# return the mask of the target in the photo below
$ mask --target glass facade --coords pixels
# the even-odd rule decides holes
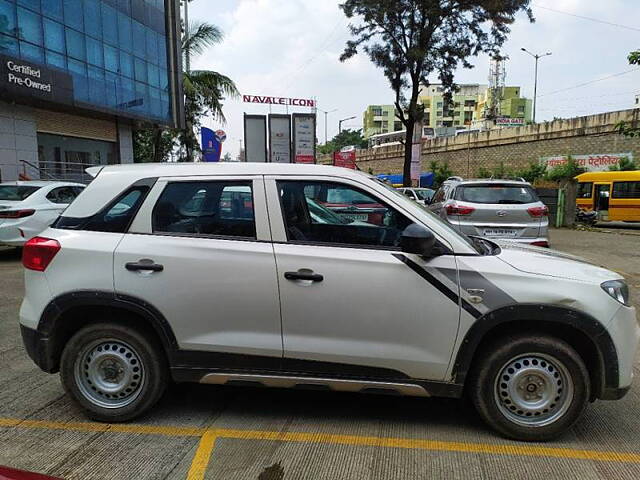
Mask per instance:
[[[125,116],[136,116],[163,123],[170,123],[172,118],[170,107],[164,0],[0,0],[0,53],[65,71],[73,77],[74,102],[111,110]]]

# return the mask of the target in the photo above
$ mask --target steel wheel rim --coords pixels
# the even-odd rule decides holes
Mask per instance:
[[[74,370],[75,382],[83,396],[93,404],[103,408],[113,409],[125,407],[137,399],[146,380],[143,363],[137,351],[127,343],[117,339],[102,339],[90,343],[84,347],[77,357]]]
[[[530,427],[542,427],[553,423],[563,416],[570,406],[573,399],[574,391],[573,381],[566,367],[557,359],[549,355],[538,353],[530,353],[515,357],[504,364],[495,380],[494,393],[496,403],[501,413],[509,420],[519,425]]]

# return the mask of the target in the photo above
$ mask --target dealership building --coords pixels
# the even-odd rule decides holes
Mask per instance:
[[[179,0],[0,0],[0,180],[69,178],[80,175],[87,166],[133,162],[132,130],[135,125],[150,124],[177,127],[183,124],[184,110],[182,102],[181,80]]]

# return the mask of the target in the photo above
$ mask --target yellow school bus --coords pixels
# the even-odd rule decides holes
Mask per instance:
[[[577,206],[584,210],[593,210],[598,211],[600,220],[621,221],[640,221],[640,171],[615,171],[611,172],[587,172],[575,177],[578,183]]]

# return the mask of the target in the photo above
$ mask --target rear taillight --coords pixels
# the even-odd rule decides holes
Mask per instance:
[[[22,260],[23,266],[28,269],[42,272],[44,272],[61,248],[61,246],[57,240],[40,237],[34,237],[26,242],[23,249]]]
[[[548,242],[546,241],[535,241],[530,244],[533,246],[544,247],[548,248],[549,246]]]
[[[33,215],[36,211],[32,209],[24,209],[22,210],[0,211],[0,219],[15,219],[27,217]]]
[[[544,206],[540,207],[531,207],[527,209],[528,212],[531,217],[538,218],[546,216],[548,216],[548,210],[547,206]]]
[[[475,208],[468,206],[459,205],[456,203],[452,203],[446,206],[446,211],[447,215],[469,215],[475,211]]]

